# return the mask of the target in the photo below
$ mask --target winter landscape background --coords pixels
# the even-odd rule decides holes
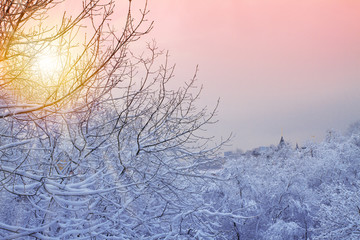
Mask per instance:
[[[73,239],[260,239],[268,240],[309,239],[360,239],[360,200],[359,196],[360,174],[360,122],[355,122],[345,131],[336,127],[358,119],[358,86],[359,32],[355,20],[360,16],[356,10],[360,5],[352,1],[246,1],[209,1],[208,5],[186,0],[179,2],[181,8],[160,14],[159,9],[168,9],[170,1],[124,1],[100,0],[71,1],[39,0],[0,0],[0,239],[52,240]],[[206,57],[204,74],[195,63],[191,72],[184,75],[181,66],[179,75],[170,51],[163,50],[161,41],[170,42],[173,34],[165,29],[176,29],[186,23],[191,31],[180,38],[181,46],[175,49],[190,65],[199,56]],[[150,11],[152,6],[160,16],[170,18],[163,32],[156,30]],[[335,130],[324,130],[324,138],[310,136],[329,125],[334,119]],[[276,140],[244,152],[239,149],[272,140],[277,132]],[[218,102],[216,93],[237,98]],[[151,38],[153,32],[164,39],[159,42]],[[171,17],[182,15],[181,21],[174,23]],[[309,124],[309,115],[315,119],[318,125]],[[298,135],[302,140],[298,142],[293,137]],[[240,117],[247,120],[238,123]],[[257,134],[249,133],[255,128]],[[206,90],[207,86],[217,91]]]
[[[21,170],[24,166],[17,169],[11,169],[2,165],[1,170],[3,174],[0,217],[1,235],[3,239],[131,239],[139,238],[148,239],[308,239],[358,239],[360,235],[359,223],[360,213],[359,187],[360,139],[360,122],[352,125],[344,135],[332,130],[327,132],[326,138],[320,143],[310,142],[295,148],[285,141],[266,147],[261,147],[248,151],[227,151],[224,156],[219,156],[210,161],[204,160],[188,165],[165,157],[161,160],[165,165],[156,164],[149,158],[136,164],[133,170],[140,174],[138,184],[126,176],[127,185],[117,186],[118,174],[112,166],[105,162],[93,162],[97,168],[90,168],[76,176],[65,178],[56,174],[46,180],[41,171],[34,169],[30,172]],[[6,151],[2,150],[2,162],[5,156],[14,159],[17,146],[8,146]],[[115,157],[108,153],[105,158],[110,159]],[[21,183],[16,185],[15,178]]]

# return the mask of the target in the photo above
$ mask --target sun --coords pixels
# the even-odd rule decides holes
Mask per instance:
[[[33,69],[38,77],[40,77],[41,82],[46,85],[50,85],[57,84],[58,81],[62,71],[63,71],[64,67],[64,57],[55,50],[51,48],[47,48],[49,49],[45,49],[37,54],[33,65]]]
[[[38,62],[38,66],[40,71],[46,74],[50,74],[57,71],[58,70],[59,60],[56,56],[48,55],[43,55],[39,57]]]

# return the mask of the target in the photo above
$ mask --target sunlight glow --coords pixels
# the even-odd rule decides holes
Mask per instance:
[[[58,59],[56,57],[52,56],[41,56],[38,61],[39,67],[42,72],[46,73],[50,73],[56,71],[58,63]]]
[[[65,63],[64,57],[60,55],[53,49],[44,49],[41,53],[40,52],[37,56],[34,63],[33,68],[35,72],[40,78],[42,83],[46,85],[56,85],[64,68],[64,61]]]

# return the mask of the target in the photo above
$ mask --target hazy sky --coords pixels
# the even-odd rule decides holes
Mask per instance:
[[[195,0],[149,0],[150,14],[148,18],[155,21],[155,28],[146,39],[156,39],[159,47],[170,51],[171,61],[177,64],[176,79],[179,83],[188,80],[192,75],[197,64],[199,64],[199,83],[205,85],[200,104],[215,105],[217,98],[222,99],[217,116],[219,123],[209,128],[209,133],[218,137],[234,133],[233,148],[249,149],[262,145],[277,144],[282,133],[287,141],[302,143],[308,139],[321,140],[328,129],[345,130],[349,124],[360,119],[360,93],[360,1],[356,0]],[[117,2],[117,12],[124,2]],[[134,4],[143,0],[133,0]],[[116,16],[113,22],[117,25]]]
[[[221,101],[218,117],[219,123],[208,131],[215,135],[224,137],[232,131],[236,136],[233,142],[235,148],[249,149],[261,145],[277,144],[282,133],[288,141],[301,143],[308,139],[321,140],[328,129],[345,130],[349,124],[360,119],[360,109],[358,103],[360,99],[360,1],[354,0],[211,0],[204,1],[184,0],[173,1],[164,0],[152,0],[149,5],[151,11],[150,18],[155,21],[155,28],[151,34],[162,48],[170,50],[171,60],[177,64],[176,81],[187,80],[193,72],[195,65],[199,64],[199,81],[205,88],[201,102],[212,106],[219,96]]]

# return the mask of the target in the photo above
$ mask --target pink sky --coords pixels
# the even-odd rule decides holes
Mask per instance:
[[[248,149],[262,145],[277,144],[282,132],[286,140],[302,143],[308,139],[321,140],[328,129],[345,130],[349,124],[360,119],[360,111],[357,103],[360,102],[360,1],[356,0],[197,0],[149,0],[150,20],[155,20],[155,28],[145,40],[156,39],[159,47],[170,51],[171,61],[177,64],[176,80],[180,83],[189,79],[192,75],[196,65],[199,64],[199,83],[204,85],[205,89],[200,104],[212,106],[220,96],[221,102],[218,117],[219,123],[209,129],[209,135],[226,136],[232,132],[236,135],[232,148]],[[117,1],[117,14],[124,13],[123,2]],[[134,0],[133,4],[140,4],[140,0]],[[114,24],[120,23],[115,17]]]
[[[248,149],[261,145],[277,144],[283,131],[284,138],[294,143],[314,138],[321,141],[327,129],[345,130],[350,123],[360,119],[360,113],[357,103],[360,99],[360,29],[360,1],[354,0],[215,0],[202,1],[184,0],[178,1],[150,0],[151,19],[155,20],[155,28],[150,37],[156,39],[160,47],[170,50],[172,61],[177,63],[177,81],[187,80],[191,75],[197,63],[200,67],[199,79],[205,88],[202,104],[212,105],[220,96],[221,102],[218,118],[220,122],[210,129],[210,133],[219,136],[231,132],[235,133],[234,148]]]

